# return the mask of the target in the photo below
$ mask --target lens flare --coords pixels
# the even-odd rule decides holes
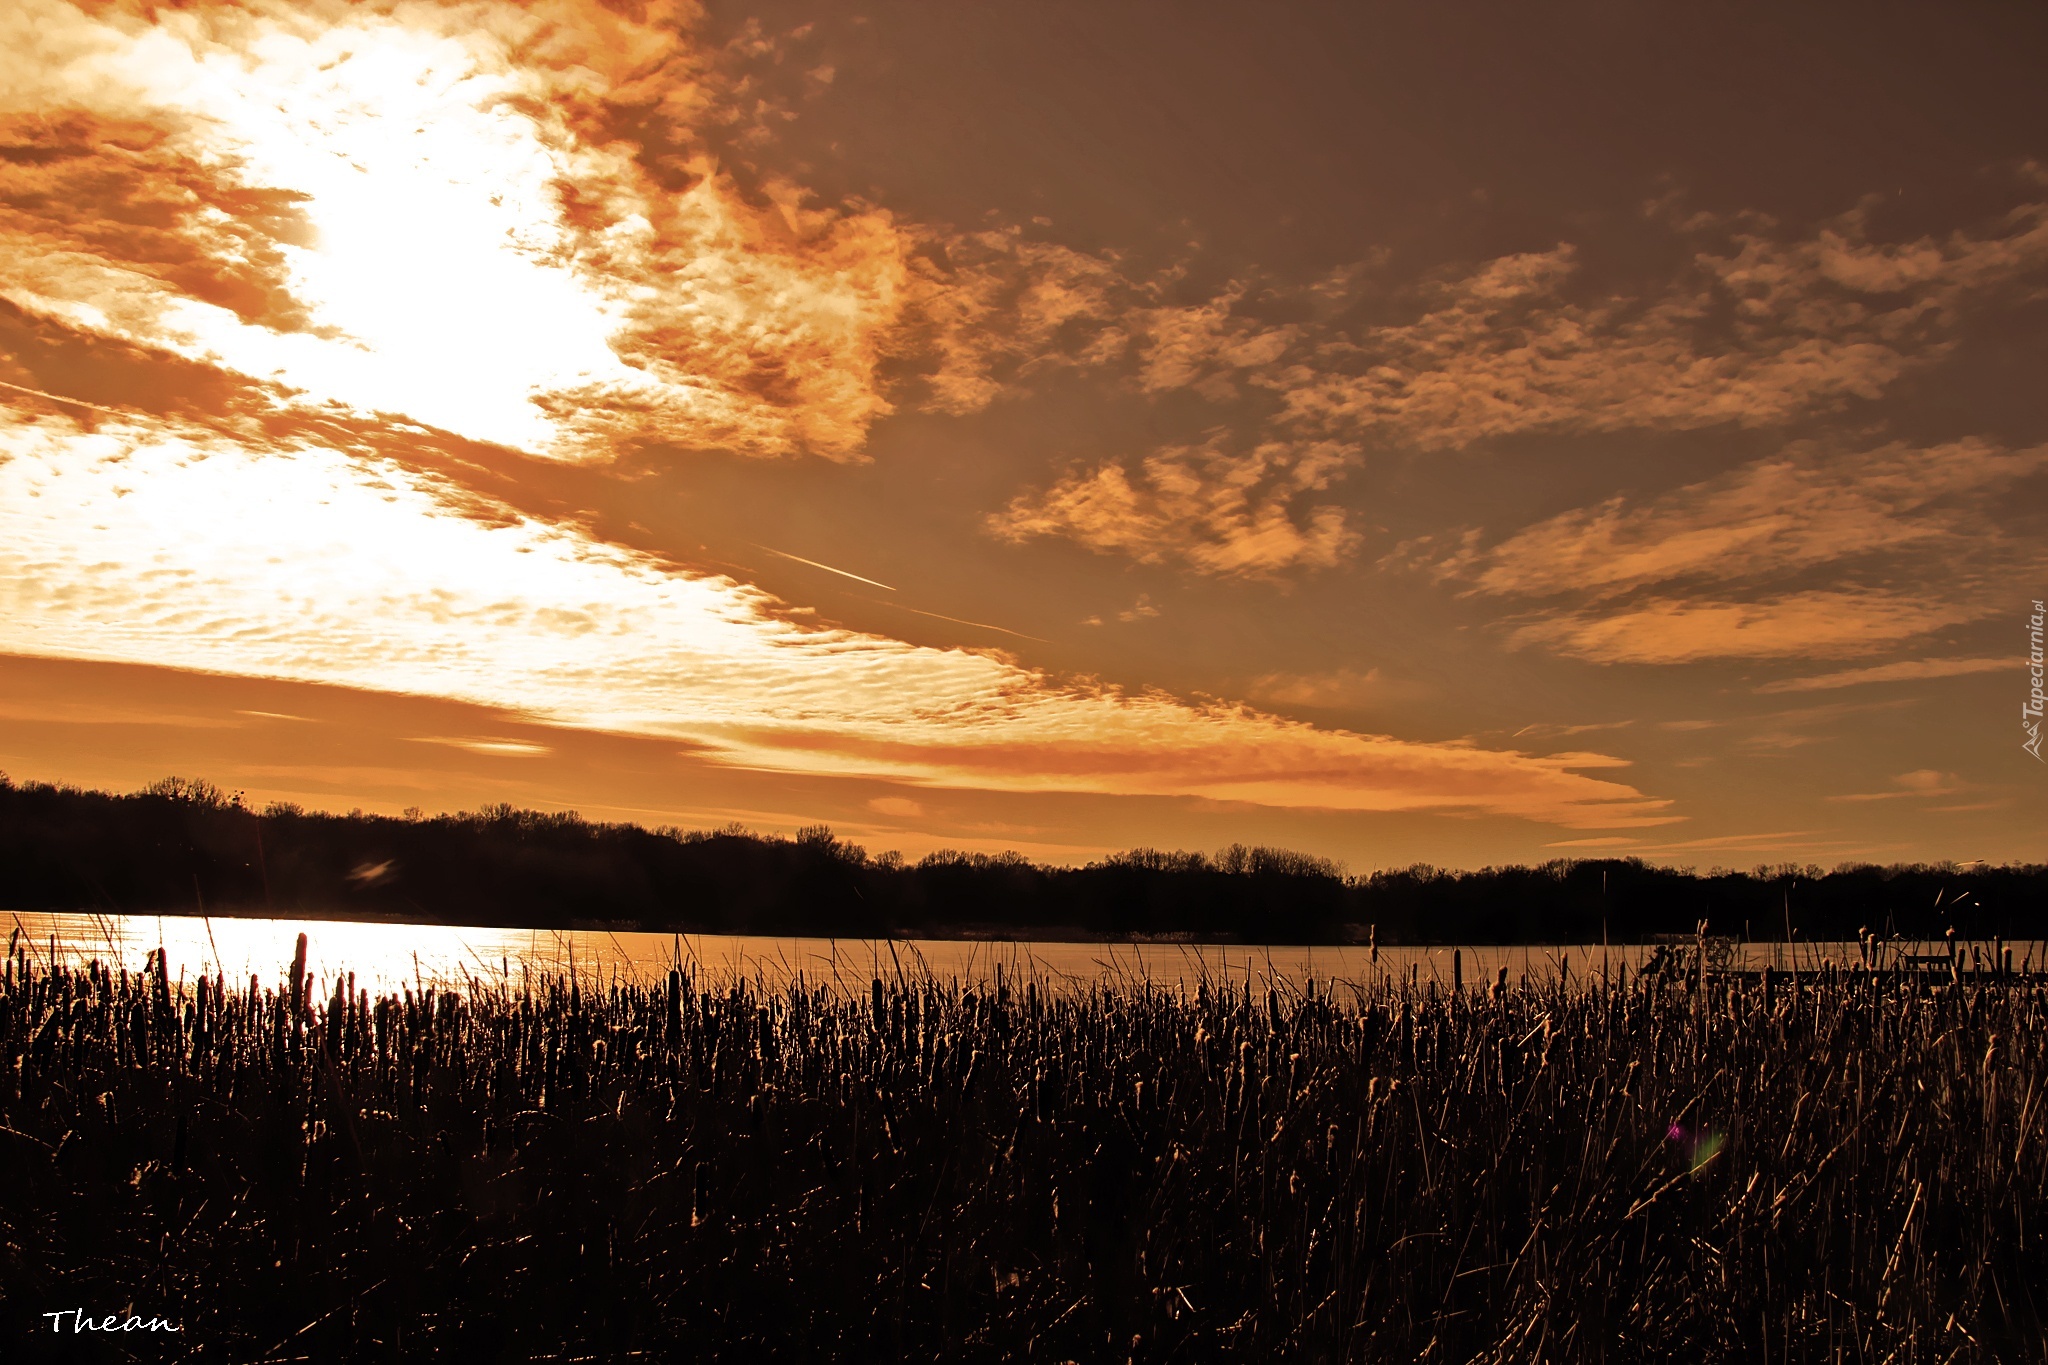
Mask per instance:
[[[1695,1132],[1674,1121],[1667,1129],[1665,1136],[1667,1142],[1679,1145],[1684,1154],[1689,1173],[1697,1176],[1722,1150],[1726,1141],[1726,1135],[1706,1128]]]

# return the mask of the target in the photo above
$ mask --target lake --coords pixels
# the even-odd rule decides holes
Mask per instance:
[[[1367,988],[1407,977],[1448,988],[1459,969],[1467,989],[1485,986],[1505,966],[1511,983],[1553,981],[1565,970],[1576,983],[1625,966],[1633,973],[1655,949],[1644,945],[1381,946],[1277,946],[1167,943],[837,939],[665,934],[581,929],[568,931],[315,920],[23,913],[0,918],[38,961],[78,964],[94,959],[134,972],[161,945],[174,979],[217,973],[244,984],[252,974],[268,987],[287,977],[298,934],[308,935],[308,970],[329,994],[335,973],[355,973],[358,987],[379,994],[409,986],[519,983],[523,976],[572,973],[587,982],[650,981],[679,963],[704,985],[723,985],[737,978],[777,992],[794,980],[862,992],[874,978],[931,976],[968,982],[1036,979],[1050,988],[1080,990],[1141,980],[1191,990],[1204,979],[1302,990],[1312,980],[1323,989]],[[1859,945],[1851,943],[1731,943],[1728,966],[1806,969],[1859,961]],[[2040,942],[2010,942],[2014,967],[2038,967],[2048,959]],[[1888,945],[1891,950],[1937,954],[1940,943]]]

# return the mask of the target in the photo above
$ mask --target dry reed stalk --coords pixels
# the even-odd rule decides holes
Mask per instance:
[[[23,1301],[136,1292],[137,1247],[164,1247],[147,1272],[198,1336],[253,1359],[284,1339],[327,1357],[669,1353],[682,1340],[702,1359],[774,1357],[1049,1358],[1577,1359],[2022,1360],[2048,1357],[2031,1290],[2048,1266],[2039,1238],[2048,1146],[2028,1139],[2048,1086],[2048,997],[2033,977],[1951,970],[1933,993],[1920,977],[1861,970],[1726,979],[1701,972],[1509,990],[1503,968],[1485,995],[1432,999],[1410,977],[1300,995],[1204,981],[1192,999],[1135,978],[1085,995],[902,975],[850,999],[795,981],[780,993],[668,973],[649,984],[539,977],[371,998],[338,973],[332,998],[313,1008],[301,942],[286,990],[172,984],[159,955],[141,976],[49,966],[15,941],[0,979],[0,1138],[16,1174],[0,1186],[0,1282]]]

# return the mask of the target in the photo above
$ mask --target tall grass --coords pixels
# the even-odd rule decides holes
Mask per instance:
[[[1333,998],[1206,983],[1189,992],[1139,980],[1085,994],[893,977],[852,998],[795,984],[780,994],[672,975],[653,984],[521,977],[372,999],[349,983],[238,983],[43,967],[22,948],[0,976],[0,1307],[7,1331],[54,1348],[44,1311],[162,1313],[184,1333],[123,1348],[149,1359],[551,1359],[1968,1361],[2048,1359],[2039,1294],[2048,1156],[2040,1129],[2048,998],[2032,979],[1885,977],[1837,971],[1791,980],[1669,977],[1453,994],[1390,984]]]

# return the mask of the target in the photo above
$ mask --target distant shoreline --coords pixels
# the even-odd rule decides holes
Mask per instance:
[[[1359,876],[1309,854],[1234,844],[1212,853],[1133,849],[1078,867],[1039,865],[1017,854],[936,852],[914,863],[842,840],[820,825],[787,837],[587,822],[576,815],[509,808],[418,818],[308,812],[283,804],[255,812],[205,784],[170,779],[133,794],[0,782],[0,904],[46,913],[196,914],[241,918],[319,917],[338,921],[858,939],[1246,945],[1527,945],[1683,941],[1700,936],[1746,942],[1971,939],[2048,937],[2048,865],[1774,866],[1700,873],[1624,859],[1570,860],[1460,872],[1420,865]]]

